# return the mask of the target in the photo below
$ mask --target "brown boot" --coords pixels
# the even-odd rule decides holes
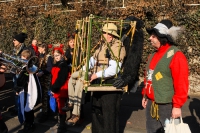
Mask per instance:
[[[80,117],[78,116],[73,114],[71,118],[68,120],[66,124],[70,126],[74,126],[79,120]]]

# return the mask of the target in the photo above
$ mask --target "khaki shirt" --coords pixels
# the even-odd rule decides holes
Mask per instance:
[[[107,44],[105,43],[96,50],[93,56],[96,61],[97,61],[96,66],[94,69],[94,72],[99,72],[97,71],[105,70],[108,66],[109,60],[107,57],[106,59],[106,49],[109,49],[107,46]],[[111,57],[110,59],[115,61],[117,61],[123,63],[123,61],[126,55],[125,47],[122,45],[121,41],[117,40],[118,39],[113,39],[111,43],[109,43],[110,47],[112,51],[111,53],[110,50],[109,50]],[[112,53],[113,51],[113,55]]]

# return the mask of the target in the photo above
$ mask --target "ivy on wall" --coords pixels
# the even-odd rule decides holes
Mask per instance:
[[[148,38],[149,36],[146,32],[145,28],[152,27],[162,19],[168,19],[172,20],[175,25],[184,26],[186,30],[184,34],[177,42],[179,44],[178,47],[184,52],[188,59],[190,64],[190,72],[200,74],[200,70],[198,62],[200,53],[200,6],[190,6],[187,4],[192,4],[191,1],[195,4],[200,4],[198,0],[181,0],[183,1],[175,0],[126,0],[124,4],[122,0],[115,0],[108,2],[105,0],[86,0],[81,3],[80,4],[80,0],[66,0],[68,4],[66,4],[63,6],[60,0],[16,0],[13,2],[0,2],[0,11],[2,12],[0,15],[0,48],[8,53],[13,47],[12,38],[14,34],[22,32],[22,31],[27,32],[28,38],[25,43],[26,45],[30,45],[32,39],[36,38],[47,43],[57,43],[59,42],[65,44],[67,40],[67,34],[75,31],[76,20],[81,19],[88,16],[92,14],[104,17],[106,18],[123,19],[131,15],[135,16],[143,20],[145,23],[144,31],[145,35],[145,41],[143,58],[140,71],[141,77],[143,74],[143,69],[146,62],[147,57],[154,49],[149,45]]]

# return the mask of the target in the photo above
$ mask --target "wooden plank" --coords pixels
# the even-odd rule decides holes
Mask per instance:
[[[110,86],[100,86],[92,87],[94,86],[89,86],[87,91],[125,91],[122,89],[116,89],[116,87]]]

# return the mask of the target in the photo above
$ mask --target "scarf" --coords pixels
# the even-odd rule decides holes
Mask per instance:
[[[38,48],[38,47],[32,44],[32,46],[35,52],[35,55],[38,56],[39,55]]]

